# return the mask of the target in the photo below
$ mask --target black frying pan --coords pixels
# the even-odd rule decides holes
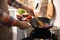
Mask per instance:
[[[33,28],[39,28],[40,25],[39,25],[38,21],[34,18],[30,20],[30,24],[31,24]],[[50,19],[43,17],[38,17],[38,19],[42,21],[44,23],[48,23],[50,25]],[[53,26],[51,25],[52,26],[50,26],[46,28],[51,28]]]

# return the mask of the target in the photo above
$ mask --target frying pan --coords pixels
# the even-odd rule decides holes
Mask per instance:
[[[48,28],[48,29],[54,26],[52,25],[50,25],[50,21],[51,19],[44,17],[38,17],[38,20],[43,21],[41,22],[46,23],[51,26],[46,27]],[[40,26],[36,19],[34,18],[30,20],[30,24],[31,24],[33,28],[41,28],[38,26]]]

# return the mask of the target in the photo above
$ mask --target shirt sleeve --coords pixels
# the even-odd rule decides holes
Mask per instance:
[[[0,23],[4,26],[14,26],[16,23],[16,19],[14,19],[14,18],[10,16],[6,13],[0,10]]]
[[[11,0],[7,2],[9,3],[8,4],[13,7],[16,8],[20,8],[22,4],[18,2],[15,0]]]

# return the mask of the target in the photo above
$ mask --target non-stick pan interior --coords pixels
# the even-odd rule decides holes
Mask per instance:
[[[31,24],[33,28],[39,28],[38,25],[39,27],[38,21],[34,18],[30,20],[30,24]],[[51,24],[50,23],[50,19],[43,17],[38,17],[38,19],[45,23]],[[49,28],[49,27],[48,26],[48,28]]]

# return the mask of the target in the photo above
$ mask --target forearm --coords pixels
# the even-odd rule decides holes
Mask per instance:
[[[18,9],[19,8],[25,9],[29,14],[34,16],[34,13],[32,9],[27,7],[16,1],[13,1],[12,0],[8,1],[8,3],[9,5],[14,7]]]

